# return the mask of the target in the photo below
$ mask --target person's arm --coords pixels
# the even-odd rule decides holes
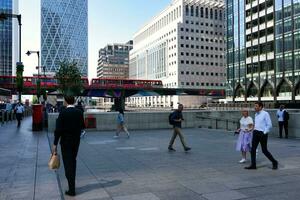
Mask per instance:
[[[84,116],[82,112],[80,119],[81,117],[80,122],[81,120],[81,130],[85,129],[85,127]]]
[[[56,147],[58,143],[61,136],[62,128],[62,123],[63,125],[62,120],[62,113],[60,113],[56,121],[56,128],[54,132],[54,138],[53,147]]]
[[[270,130],[272,127],[272,123],[269,113],[266,112],[265,115],[265,121],[266,125],[265,123],[266,126],[264,132],[265,134],[270,132]]]
[[[177,111],[176,113],[175,111],[172,115],[171,119],[173,120],[171,121],[177,122],[181,122],[181,119],[179,119]]]

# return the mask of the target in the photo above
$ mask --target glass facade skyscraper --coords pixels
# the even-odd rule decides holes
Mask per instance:
[[[300,100],[300,94],[299,90],[300,80],[300,0],[227,0],[227,70],[228,74],[227,79],[227,99],[234,101],[255,101],[259,100],[273,102],[295,102]],[[244,53],[244,57],[240,55]]]
[[[87,76],[88,72],[88,0],[68,0],[64,1],[60,0],[41,0],[41,65],[46,68],[46,72],[55,72],[59,69],[60,62],[67,60],[68,61],[75,61],[82,75],[83,76]]]
[[[15,28],[19,28],[16,26],[17,21],[16,19],[8,18],[0,22],[0,75],[2,75],[11,76],[15,71],[16,58],[17,54],[16,53],[18,46],[18,40],[15,34],[18,30],[19,29],[15,30]],[[1,0],[0,3],[0,13],[11,14],[16,14],[18,5],[18,1],[14,0]]]

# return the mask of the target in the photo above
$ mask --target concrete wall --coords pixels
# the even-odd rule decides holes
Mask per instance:
[[[193,128],[200,127],[204,128],[221,129],[232,131],[236,129],[238,122],[241,117],[240,111],[212,111],[201,110],[197,111],[184,111],[183,114],[185,120],[183,123],[183,128]],[[125,120],[129,130],[157,129],[171,128],[168,121],[168,117],[171,111],[168,112],[125,112]],[[87,116],[91,116],[96,118],[96,128],[90,130],[104,131],[108,131],[115,130],[117,124],[116,120],[117,116],[117,112],[110,112],[108,113],[85,113],[85,117]],[[289,126],[289,135],[292,137],[300,137],[300,125],[299,121],[300,117],[300,110],[289,110],[290,115]],[[273,127],[270,133],[277,136],[278,132],[278,126],[276,114],[276,110],[268,110],[272,119]],[[49,113],[48,120],[48,131],[53,132],[55,128],[55,121],[58,116],[58,113]],[[254,118],[254,112],[250,112],[250,116]]]

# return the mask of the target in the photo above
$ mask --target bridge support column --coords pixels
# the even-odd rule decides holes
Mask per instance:
[[[121,109],[125,110],[125,98],[123,95],[122,97],[116,98],[114,100],[114,107],[113,105],[112,110],[119,111],[117,110]]]

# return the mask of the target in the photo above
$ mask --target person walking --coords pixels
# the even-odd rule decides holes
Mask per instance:
[[[286,112],[285,107],[284,105],[280,105],[280,108],[278,110],[276,116],[277,114],[279,129],[279,138],[282,138],[282,133],[284,127],[285,134],[285,138],[288,138],[288,125],[289,115],[287,111]]]
[[[119,112],[117,118],[117,126],[116,135],[113,137],[118,138],[121,131],[124,131],[127,135],[128,138],[130,138],[130,135],[125,124],[124,119],[124,113],[123,109],[119,109]]]
[[[24,108],[24,107],[19,101],[15,108],[17,123],[18,121],[17,126],[18,127],[20,127],[22,118],[23,118]]]
[[[66,191],[65,194],[71,196],[76,196],[75,189],[76,165],[76,159],[80,143],[80,138],[81,130],[85,129],[83,114],[79,109],[75,108],[73,104],[74,104],[75,100],[73,96],[65,96],[65,103],[67,107],[61,111],[56,122],[55,136],[52,151],[53,154],[57,153],[57,146],[60,139],[60,144],[61,148],[63,164],[64,164],[65,174],[68,182],[69,190]]]
[[[242,111],[242,117],[240,120],[240,127],[237,131],[239,132],[239,135],[236,146],[236,150],[242,152],[242,159],[238,162],[241,163],[245,163],[246,161],[246,153],[251,151],[252,136],[253,124],[253,120],[249,115],[248,110],[244,109]]]
[[[177,136],[177,134],[180,138],[180,139],[185,151],[190,151],[191,149],[191,148],[187,146],[183,135],[181,131],[181,124],[184,119],[182,114],[183,106],[182,104],[178,104],[178,109],[174,111],[171,115],[171,119],[173,127],[173,135],[170,141],[168,148],[169,151],[176,151],[173,147],[174,142]]]
[[[261,144],[261,148],[263,153],[272,163],[272,169],[276,170],[277,168],[278,170],[278,161],[274,159],[274,158],[267,148],[268,134],[271,128],[272,128],[272,124],[269,113],[264,110],[263,109],[263,104],[260,102],[256,102],[255,105],[255,112],[256,110],[254,128],[252,141],[251,156],[251,165],[247,167],[244,168],[247,169],[256,169],[256,150],[259,143]]]

